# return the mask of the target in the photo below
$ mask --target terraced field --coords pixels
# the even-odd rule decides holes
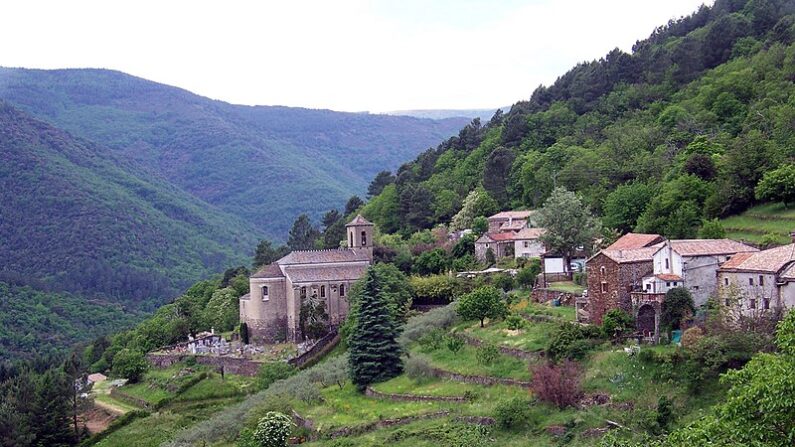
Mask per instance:
[[[739,215],[721,220],[729,238],[755,244],[772,243],[778,245],[789,244],[791,240],[790,233],[795,230],[795,208],[787,208],[780,204],[766,204],[754,207]]]

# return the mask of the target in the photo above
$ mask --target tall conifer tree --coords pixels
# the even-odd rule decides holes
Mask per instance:
[[[401,374],[403,367],[400,357],[401,349],[397,342],[398,332],[397,326],[390,314],[388,306],[381,293],[379,281],[375,269],[369,268],[365,277],[364,285],[359,301],[358,320],[354,328],[349,341],[349,351],[350,373],[352,381],[361,392],[370,384],[387,380]]]

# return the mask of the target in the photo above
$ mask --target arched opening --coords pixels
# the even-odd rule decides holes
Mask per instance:
[[[367,244],[367,238],[366,231],[362,231],[361,234],[361,242],[362,246],[366,246]]]
[[[345,295],[346,290],[345,289],[345,284],[340,284],[340,286],[339,291],[340,289],[339,295],[342,297],[346,296]]]
[[[320,290],[320,296],[321,298],[325,298],[326,296],[326,289],[325,285],[321,285]]]
[[[643,304],[638,311],[636,322],[638,331],[644,336],[649,337],[655,336],[656,330],[656,326],[655,322],[656,316],[656,312],[653,306],[649,304]]]
[[[262,295],[262,300],[264,301],[268,301],[269,299],[269,290],[268,286],[263,286],[261,287]]]
[[[300,290],[300,298],[303,300],[307,298],[307,291],[306,287],[301,287]]]

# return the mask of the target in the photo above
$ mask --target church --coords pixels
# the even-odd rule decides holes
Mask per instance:
[[[294,251],[275,262],[260,269],[250,277],[250,292],[240,298],[240,321],[246,323],[251,341],[255,343],[295,342],[303,339],[299,327],[299,315],[302,303],[308,299],[323,302],[332,327],[336,327],[344,321],[349,309],[348,296],[352,285],[365,274],[373,259],[373,233],[374,225],[358,214],[346,227],[347,237],[347,248],[323,250],[308,250]]]

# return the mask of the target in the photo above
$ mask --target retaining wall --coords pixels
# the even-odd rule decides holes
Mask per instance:
[[[430,396],[422,395],[400,394],[383,393],[375,390],[368,386],[365,390],[365,396],[382,399],[386,399],[394,401],[427,401],[450,402],[463,402],[467,400],[464,396]]]
[[[488,386],[495,385],[509,385],[529,388],[532,384],[531,382],[523,381],[515,379],[484,376],[469,375],[461,374],[436,368],[432,368],[432,373],[435,377],[459,382],[476,384]]]
[[[502,353],[509,356],[526,360],[535,360],[544,356],[543,351],[527,351],[516,348],[506,347],[508,346],[495,345],[496,348]],[[482,340],[462,334],[457,334],[469,345],[479,347],[484,344]]]
[[[212,366],[219,369],[223,367],[225,373],[235,374],[252,377],[256,375],[262,363],[253,360],[237,357],[219,356],[180,354],[161,354],[151,353],[146,356],[149,363],[158,368],[165,368],[181,361],[188,357],[194,357],[197,363]]]
[[[561,304],[573,306],[578,296],[580,295],[567,292],[564,292],[542,288],[535,288],[532,292],[531,297],[534,302],[545,303],[555,299],[559,299]]]

